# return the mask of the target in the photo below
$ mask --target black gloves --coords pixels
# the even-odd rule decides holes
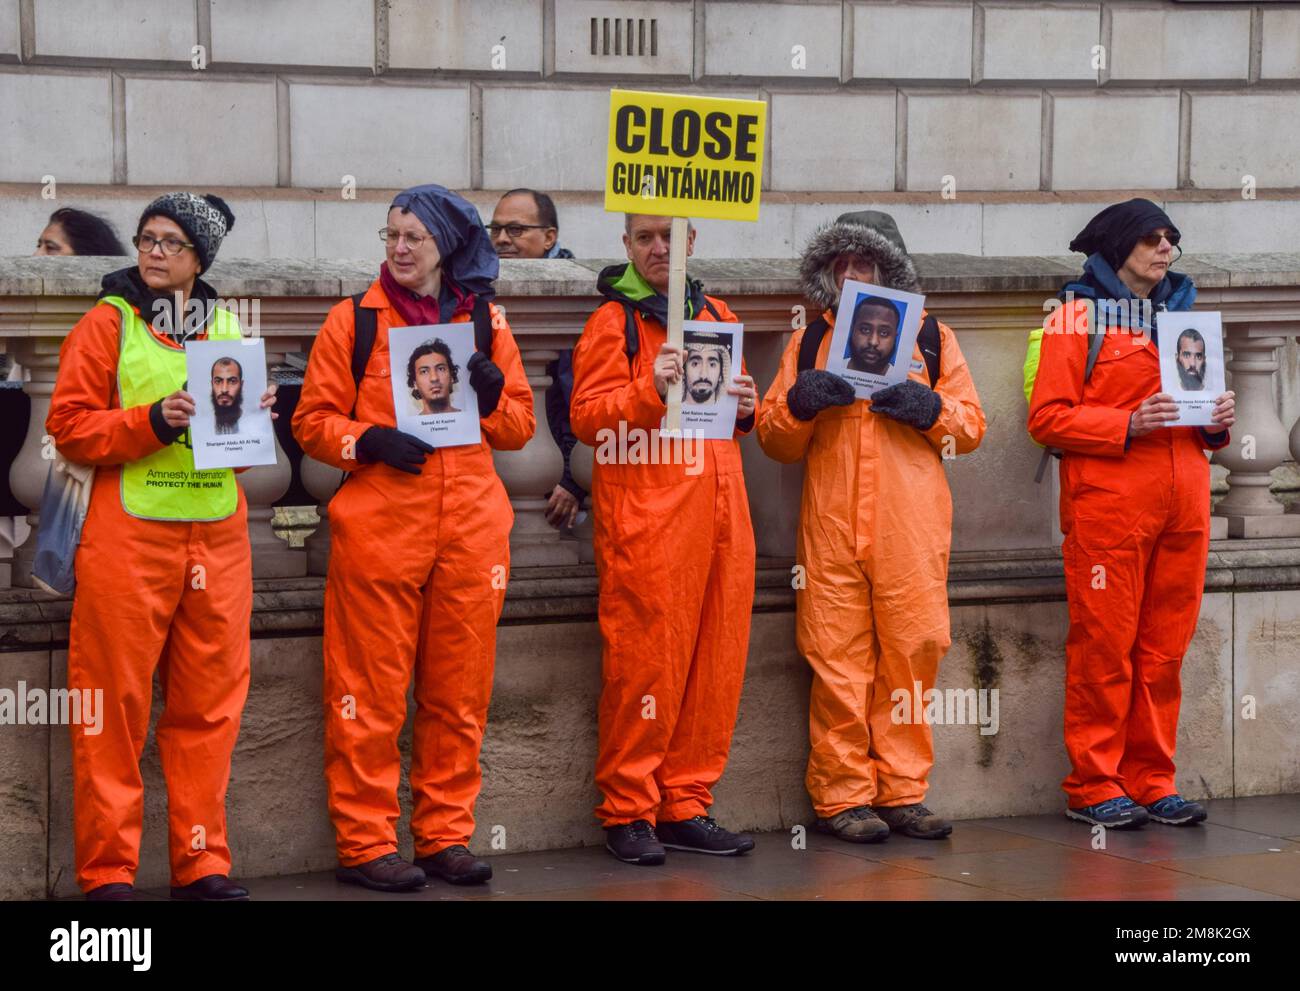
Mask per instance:
[[[929,430],[937,420],[942,409],[942,401],[938,393],[915,381],[909,380],[889,386],[872,394],[870,408],[873,412],[886,415],[921,431]]]
[[[357,443],[357,460],[362,463],[381,461],[398,470],[417,475],[421,473],[419,468],[425,461],[425,454],[434,452],[434,448],[418,438],[390,427],[372,426],[363,433]]]
[[[159,441],[164,444],[171,444],[176,442],[185,432],[187,428],[183,427],[173,427],[166,422],[162,410],[162,400],[160,399],[149,407],[149,419],[151,428]]]
[[[805,369],[799,373],[795,383],[787,392],[787,404],[792,414],[799,420],[810,421],[822,410],[830,406],[848,406],[856,400],[853,386],[838,375],[821,369]]]
[[[479,409],[480,418],[484,420],[496,410],[505,382],[505,377],[501,369],[482,352],[476,351],[467,362],[469,373],[469,383],[476,393]]]

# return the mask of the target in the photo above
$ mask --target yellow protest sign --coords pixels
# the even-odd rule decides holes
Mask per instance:
[[[685,217],[753,221],[758,220],[766,114],[766,102],[612,89],[604,203],[607,211]]]

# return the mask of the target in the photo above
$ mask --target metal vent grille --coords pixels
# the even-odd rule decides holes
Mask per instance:
[[[658,56],[657,18],[604,18],[592,17],[590,21],[590,54],[598,55]]]

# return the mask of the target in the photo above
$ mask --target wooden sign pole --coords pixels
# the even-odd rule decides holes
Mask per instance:
[[[667,341],[680,349],[683,345],[684,302],[686,283],[686,251],[688,236],[688,219],[683,217],[673,217],[671,224],[671,237],[669,261],[670,267],[667,303],[668,308]],[[681,430],[681,389],[674,385],[669,392],[665,427],[670,434]]]

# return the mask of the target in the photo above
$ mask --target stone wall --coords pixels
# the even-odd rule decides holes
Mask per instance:
[[[593,784],[600,650],[590,569],[547,573],[516,570],[499,638],[494,693],[483,751],[484,787],[477,809],[476,850],[490,854],[495,834],[510,852],[602,843],[592,810],[600,798]],[[955,818],[1051,813],[1063,808],[1059,784],[1068,769],[1061,738],[1064,638],[1068,624],[1057,555],[1009,567],[988,560],[957,565],[950,584],[954,646],[940,668],[940,689],[998,689],[997,733],[983,734],[975,724],[937,725],[930,805]],[[1300,740],[1294,714],[1300,706],[1294,659],[1300,649],[1300,540],[1243,549],[1240,540],[1214,543],[1196,638],[1183,666],[1183,708],[1178,742],[1179,791],[1197,799],[1300,791]],[[326,807],[320,710],[320,580],[256,582],[251,690],[233,763],[227,808],[236,875],[253,876],[329,869],[335,861]],[[771,830],[813,825],[802,776],[807,752],[808,669],[794,649],[788,561],[762,561],[745,686],[728,769],[716,792],[716,814],[734,828]],[[72,863],[70,747],[66,727],[4,727],[0,732],[0,899],[76,894]],[[0,687],[65,685],[67,604],[12,590],[0,593]],[[165,793],[152,730],[143,760],[146,806],[140,885],[167,884]],[[401,848],[409,855],[409,793],[402,788]],[[1255,718],[1242,718],[1245,696],[1257,703]],[[404,762],[409,760],[410,724],[400,741]],[[551,613],[543,623],[535,613],[541,601]],[[154,722],[162,708],[155,689]]]
[[[999,690],[999,729],[987,736],[970,724],[937,726],[933,804],[955,818],[1059,811],[1065,763],[1060,734],[1066,616],[1052,482],[1032,483],[1039,451],[1026,436],[1020,381],[1026,331],[1041,322],[1043,302],[1076,267],[1071,260],[1036,257],[978,258],[921,255],[916,259],[930,308],[957,331],[989,422],[980,451],[948,465],[955,510],[949,589],[954,645],[941,668],[940,688]],[[491,852],[492,826],[504,826],[506,849],[519,850],[598,842],[592,779],[599,666],[594,570],[578,566],[513,568],[499,644],[476,847]],[[1185,661],[1178,787],[1194,797],[1280,793],[1300,790],[1300,679],[1300,536],[1256,538],[1213,541],[1198,633]],[[269,507],[288,486],[287,467],[253,469],[240,476],[251,506],[269,515],[250,524],[255,570],[298,556],[301,578],[271,577],[255,581],[253,682],[234,763],[228,808],[238,873],[247,876],[327,868],[333,858],[322,776],[320,701],[321,572],[308,551],[285,547],[270,535]],[[761,555],[746,686],[729,769],[717,792],[717,813],[741,828],[784,829],[811,821],[801,776],[806,753],[808,671],[794,649],[790,559],[802,480],[798,467],[777,465],[747,439],[744,448],[747,486]],[[1300,332],[1300,255],[1186,257],[1180,264],[1201,286],[1200,305],[1223,311],[1240,405],[1238,435],[1254,434],[1277,462],[1257,466],[1281,472],[1288,432],[1300,452],[1300,399],[1293,338]],[[61,727],[0,726],[0,898],[72,893],[68,731]],[[33,403],[46,402],[57,371],[58,344],[97,291],[103,258],[0,260],[0,345],[30,367]],[[329,304],[367,285],[375,266],[331,260],[247,262],[221,259],[211,279],[225,298],[259,297],[268,353],[307,349]],[[545,388],[544,355],[571,342],[591,307],[598,260],[504,263],[498,289],[536,390]],[[791,261],[700,261],[690,268],[745,319],[747,361],[761,387],[770,382],[799,297]],[[69,602],[17,587],[0,590],[0,688],[64,685]],[[503,452],[499,462],[517,516],[511,544],[525,536],[557,453],[544,427],[522,452]],[[163,793],[153,742],[144,755],[147,796],[142,885],[165,883]],[[42,475],[40,414],[14,470],[15,491],[36,502]],[[1277,506],[1264,522],[1293,530],[1300,519]]]
[[[632,0],[225,0],[0,1],[0,253],[26,253],[55,205],[78,205],[104,212],[129,234],[142,204],[163,188],[210,187],[229,195],[241,219],[225,250],[230,257],[379,257],[374,232],[394,189],[431,180],[465,191],[487,216],[501,190],[524,184],[559,193],[563,243],[589,258],[617,252],[619,229],[599,205],[610,87],[657,88],[764,99],[770,105],[762,216],[758,224],[701,224],[702,257],[789,257],[824,218],[868,202],[894,211],[913,251],[996,255],[1058,253],[1098,206],[1136,189],[1166,203],[1197,250],[1244,252],[1287,250],[1300,219],[1300,128],[1277,125],[1300,117],[1300,3],[1063,2]],[[40,198],[44,176],[54,176],[56,201]]]

